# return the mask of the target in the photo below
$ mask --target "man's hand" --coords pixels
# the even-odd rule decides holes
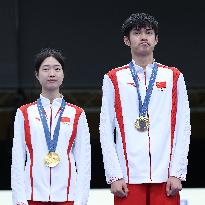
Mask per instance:
[[[166,190],[167,196],[173,196],[177,194],[178,192],[182,190],[182,187],[181,180],[175,177],[172,176],[168,178],[166,186]]]
[[[125,179],[120,179],[116,181],[111,184],[111,193],[112,193],[117,196],[123,198],[123,197],[127,197],[128,193],[128,190],[127,185],[124,180]]]

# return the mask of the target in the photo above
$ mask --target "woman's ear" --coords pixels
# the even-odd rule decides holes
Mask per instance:
[[[35,72],[35,76],[37,79],[38,81],[39,79],[38,72],[36,70]]]

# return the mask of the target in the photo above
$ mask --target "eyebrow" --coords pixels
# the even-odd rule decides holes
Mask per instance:
[[[138,31],[142,29],[150,30],[154,30],[154,29],[149,27],[145,28],[144,27],[140,28],[136,28],[136,27],[131,30],[137,30]]]
[[[57,67],[62,65],[59,64],[56,64],[54,65],[53,66]],[[43,66],[43,67],[47,67],[51,66],[46,64],[44,65]]]

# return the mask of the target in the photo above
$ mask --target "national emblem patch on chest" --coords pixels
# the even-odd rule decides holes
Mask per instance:
[[[135,87],[137,86],[133,83],[127,83],[127,84],[132,86]]]
[[[70,118],[68,117],[61,117],[61,122],[65,124],[69,124],[70,122]]]
[[[166,81],[162,82],[156,82],[156,87],[162,91],[164,91],[166,88]]]
[[[35,117],[35,118],[37,121],[41,121],[39,117]]]

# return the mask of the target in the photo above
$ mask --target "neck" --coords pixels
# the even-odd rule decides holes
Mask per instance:
[[[55,98],[60,98],[61,97],[61,93],[60,95],[59,90],[55,91],[49,91],[51,92],[47,91],[42,90],[41,96],[42,95],[44,97],[48,98],[50,101],[51,104]]]
[[[153,54],[148,56],[138,56],[140,55],[137,56],[132,54],[132,59],[135,61],[136,65],[140,66],[141,67],[145,70],[147,65],[150,64],[154,63],[153,62]]]

